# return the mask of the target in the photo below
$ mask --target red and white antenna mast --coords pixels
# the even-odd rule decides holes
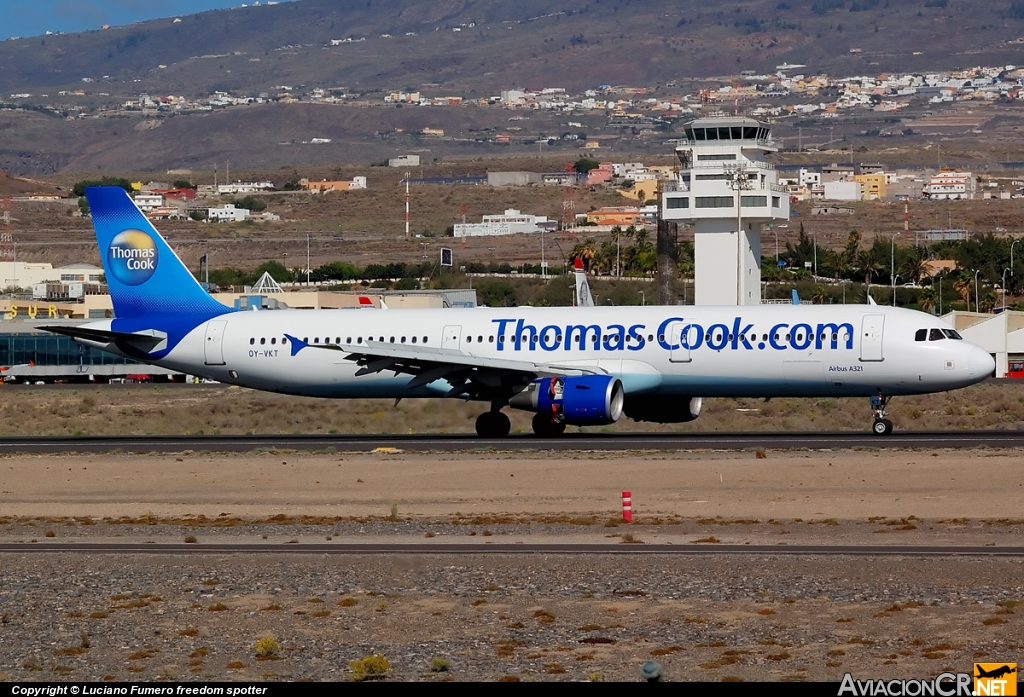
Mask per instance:
[[[409,223],[410,219],[409,192],[410,173],[406,171],[405,176],[405,238],[408,239],[410,232],[410,227]]]

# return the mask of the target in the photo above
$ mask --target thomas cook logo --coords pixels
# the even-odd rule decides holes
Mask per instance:
[[[158,260],[158,252],[154,240],[142,230],[129,229],[121,232],[113,239],[108,249],[107,260],[108,269],[117,280],[125,285],[136,286],[145,282],[155,273]]]

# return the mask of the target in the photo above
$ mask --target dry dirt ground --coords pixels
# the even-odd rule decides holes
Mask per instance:
[[[109,679],[346,680],[356,676],[348,662],[376,653],[388,657],[390,680],[538,680],[635,679],[644,660],[659,660],[671,680],[838,680],[848,670],[857,678],[928,677],[945,670],[970,671],[973,660],[1016,661],[1021,648],[1022,561],[1003,557],[704,556],[507,554],[325,555],[202,554],[204,544],[290,542],[304,550],[326,542],[381,542],[502,543],[555,542],[651,544],[922,544],[1019,545],[1024,526],[1019,503],[1024,486],[1020,451],[967,451],[769,451],[763,460],[753,452],[582,452],[570,455],[499,452],[454,454],[266,452],[232,456],[187,452],[172,455],[10,456],[0,459],[0,541],[24,544],[100,542],[181,542],[191,535],[198,553],[186,555],[4,552],[0,564],[0,678],[6,680]],[[637,518],[630,526],[618,522],[621,490],[631,489]],[[256,660],[256,641],[272,635],[280,647],[273,660]],[[431,671],[434,657],[446,661],[449,671]]]
[[[45,386],[0,384],[0,436],[69,435],[325,434],[375,434],[474,433],[475,418],[486,408],[480,403],[451,399],[408,399],[397,404],[385,399],[332,400],[286,396],[221,385],[71,385]],[[635,431],[666,432],[799,431],[844,430],[867,431],[872,419],[866,398],[776,398],[767,403],[759,399],[705,399],[700,418],[685,424],[636,423],[626,418],[611,426],[581,428],[577,430],[604,433]],[[890,404],[891,418],[898,430],[1024,429],[1024,392],[1019,381],[991,381],[948,393],[894,398]],[[531,413],[508,408],[513,433],[531,433]]]

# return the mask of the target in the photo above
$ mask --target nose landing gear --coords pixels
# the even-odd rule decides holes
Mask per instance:
[[[874,419],[872,427],[872,432],[876,435],[882,436],[891,434],[893,428],[893,424],[889,419],[885,418],[888,414],[886,410],[887,405],[891,397],[880,394],[871,398],[871,406],[874,413]]]

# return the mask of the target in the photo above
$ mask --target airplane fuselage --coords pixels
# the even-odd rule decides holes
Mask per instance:
[[[606,373],[621,378],[626,395],[730,397],[909,395],[955,389],[980,381],[991,371],[991,357],[981,349],[948,335],[949,325],[921,312],[880,306],[769,306],[741,307],[628,307],[312,310],[230,312],[199,323],[152,363],[174,370],[253,388],[291,394],[335,398],[444,396],[451,387],[443,379],[409,390],[410,375],[385,371],[361,375],[346,350],[322,350],[327,345],[353,351],[370,344],[455,351],[471,359],[506,359]],[[118,329],[118,319],[87,325],[102,329]],[[296,352],[286,336],[295,337],[310,345]],[[131,331],[144,329],[140,320],[133,320]],[[934,338],[918,341],[922,328]]]

